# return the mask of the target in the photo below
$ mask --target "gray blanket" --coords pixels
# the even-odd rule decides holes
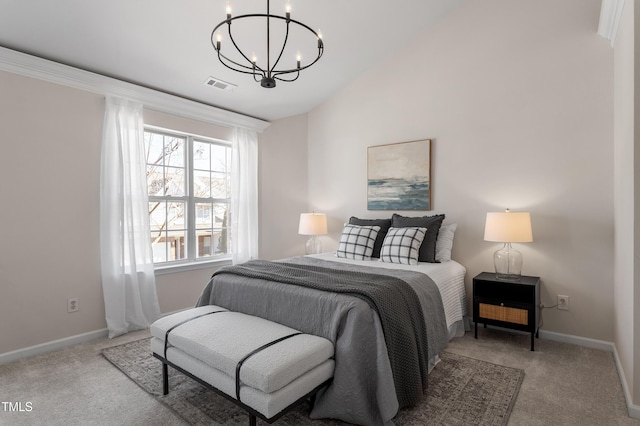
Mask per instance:
[[[277,281],[226,274],[214,276],[201,295],[197,305],[214,304],[281,323],[307,333],[323,336],[334,342],[336,350],[336,366],[333,383],[319,394],[312,414],[313,418],[336,418],[353,423],[370,425],[388,423],[396,415],[399,406],[396,394],[396,387],[379,316],[364,300],[348,295],[326,292],[315,289],[288,285]],[[437,286],[426,275],[414,272],[386,269],[376,269],[376,274],[396,277],[408,283],[417,294],[426,322],[429,354],[439,354],[446,345],[447,335],[443,306]],[[318,267],[371,273],[369,268],[309,258],[293,258],[285,261],[289,263],[311,265]]]

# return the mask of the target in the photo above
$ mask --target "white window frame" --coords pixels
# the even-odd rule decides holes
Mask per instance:
[[[184,156],[185,160],[185,175],[187,182],[186,195],[181,197],[169,196],[149,196],[149,201],[162,200],[167,200],[185,201],[187,213],[186,228],[186,245],[187,257],[184,259],[154,263],[155,274],[160,275],[197,269],[226,266],[232,264],[232,256],[230,244],[227,248],[228,253],[223,255],[197,258],[196,215],[196,203],[222,203],[226,201],[228,214],[231,210],[231,196],[227,199],[204,198],[194,197],[194,170],[192,162],[194,142],[205,142],[230,148],[232,144],[230,141],[198,135],[150,125],[144,125],[144,131],[172,137],[186,138],[186,144]],[[226,227],[230,232],[230,226]],[[232,172],[227,169],[228,174]]]

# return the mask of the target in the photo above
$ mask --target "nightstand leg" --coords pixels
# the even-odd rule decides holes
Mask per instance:
[[[478,321],[477,321],[473,324],[475,324],[475,339],[477,339],[478,327]]]
[[[534,334],[536,333],[532,332],[531,335],[531,351],[534,351]]]

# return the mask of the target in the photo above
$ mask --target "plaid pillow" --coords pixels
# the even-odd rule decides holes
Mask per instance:
[[[340,258],[344,258],[362,260],[370,260],[373,252],[374,244],[380,228],[379,226],[368,226],[346,225],[345,224],[336,254]]]
[[[384,240],[380,256],[380,261],[394,263],[413,265],[418,264],[419,249],[425,237],[427,228],[417,227],[393,228],[392,226],[389,230]]]

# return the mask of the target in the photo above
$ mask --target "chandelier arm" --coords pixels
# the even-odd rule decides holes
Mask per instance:
[[[265,70],[264,70],[247,57],[238,46],[235,41],[231,32],[231,23],[229,22],[228,32],[229,34],[230,39],[232,43],[236,49],[246,61],[253,65],[249,68],[253,68],[259,70],[262,75],[266,75]]]
[[[249,74],[256,74],[256,68],[247,66],[236,62],[228,58],[218,51],[218,57],[221,63],[230,69],[239,72]],[[237,66],[237,67],[244,68],[245,70],[234,68],[224,61],[221,59],[223,59]],[[260,74],[264,75],[262,70],[260,70]],[[251,71],[245,71],[249,69]]]
[[[275,76],[297,72],[298,72],[310,67],[318,61],[321,57],[323,53],[323,49],[319,49],[319,52],[317,58],[312,62],[305,66],[299,68],[286,70],[276,70],[272,72],[272,75]],[[289,80],[285,80],[283,81],[287,81]]]
[[[289,21],[287,21],[286,27],[286,31],[284,41],[279,55],[275,62],[269,71],[271,72],[269,73],[278,73],[277,69],[276,71],[275,69],[282,56],[287,44],[289,32]]]
[[[228,68],[234,71],[251,74],[255,74],[255,70],[253,66],[248,66],[237,62],[225,56],[217,46],[217,42],[213,39],[218,28],[227,22],[224,21],[217,26],[216,26],[212,32],[211,38],[211,42],[214,49],[217,53],[219,61]],[[240,68],[243,68],[247,70],[251,70],[251,72],[240,69],[235,68],[224,62],[226,61],[231,63]]]
[[[298,79],[300,74],[299,71],[296,75],[296,77],[291,79],[286,79],[278,76],[274,76],[271,78],[273,78],[280,81],[288,82],[292,82]]]

